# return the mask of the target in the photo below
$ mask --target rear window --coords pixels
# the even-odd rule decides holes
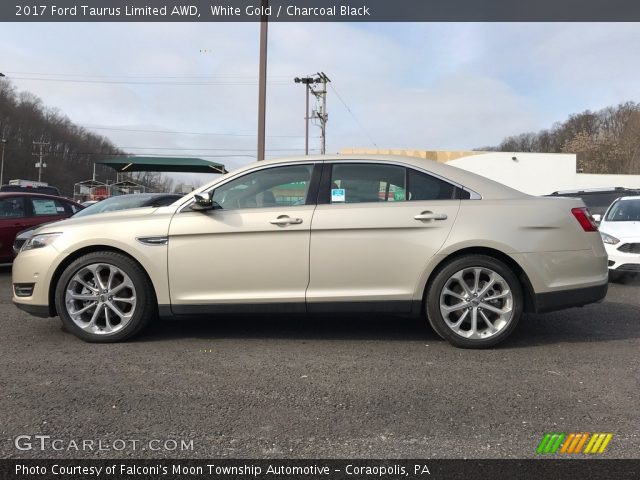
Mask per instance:
[[[405,177],[405,169],[399,166],[378,164],[352,164],[340,163],[333,165],[331,181],[331,203],[357,203],[402,201],[406,200]]]
[[[587,207],[592,208],[607,208],[618,198],[624,194],[610,193],[604,193],[602,194],[586,194],[581,196]]]

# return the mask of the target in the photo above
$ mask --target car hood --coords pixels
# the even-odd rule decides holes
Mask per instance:
[[[96,214],[78,217],[72,217],[62,221],[54,222],[40,227],[33,233],[47,233],[63,231],[68,228],[72,228],[84,226],[94,226],[98,227],[102,224],[106,225],[111,224],[115,221],[122,223],[129,221],[135,221],[139,219],[153,214],[159,210],[171,210],[166,207],[141,207],[138,208],[108,212],[96,213]]]
[[[640,222],[636,221],[618,221],[614,222],[602,222],[600,225],[599,230],[604,233],[608,234],[620,239],[631,239],[635,238],[640,239]]]

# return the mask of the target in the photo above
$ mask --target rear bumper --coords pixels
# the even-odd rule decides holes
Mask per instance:
[[[608,282],[600,285],[582,288],[565,290],[536,294],[534,299],[535,303],[535,313],[545,313],[568,308],[581,306],[602,301],[606,296],[608,288]]]

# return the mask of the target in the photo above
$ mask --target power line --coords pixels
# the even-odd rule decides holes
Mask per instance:
[[[198,154],[198,157],[219,158],[234,158],[238,157],[251,158],[256,158],[256,154],[243,154],[240,153],[236,154]],[[74,155],[97,156],[110,156],[131,157],[133,158],[137,155],[128,155],[125,153],[109,153],[87,152],[73,152]],[[165,153],[141,153],[140,156],[164,157],[168,155]],[[318,148],[310,151],[319,152]],[[277,157],[272,155],[273,158]]]
[[[193,135],[216,136],[248,137],[256,137],[256,134],[243,134],[231,133],[209,132],[199,132],[179,131],[161,130],[143,129],[100,126],[88,125],[81,125],[86,128],[97,130],[106,130],[119,131],[136,132],[153,133],[172,134]],[[304,138],[304,135],[268,135],[267,138]],[[318,136],[313,138],[319,138]]]
[[[332,89],[340,101],[346,109],[351,115],[356,123],[371,142],[376,148],[379,148],[371,136],[364,127],[349,107],[344,100],[339,94],[335,88],[332,83],[328,85],[332,88]]]
[[[199,148],[177,147],[156,147],[134,146],[119,146],[119,148],[123,150],[132,149],[164,150],[181,151],[235,151],[253,151],[256,149],[250,148]],[[304,151],[304,148],[277,148],[275,149],[267,149],[267,151],[275,152],[290,151]]]
[[[175,152],[189,150],[219,151],[236,152],[252,152],[256,149],[217,149],[213,148],[209,149],[187,149],[164,147],[115,147],[123,150],[130,149],[168,150],[168,152],[160,153],[150,153],[142,152],[135,155],[148,156],[163,156],[172,155],[171,150]],[[65,153],[70,156],[79,155],[123,156],[136,156],[123,152],[118,153],[98,152],[84,152],[72,151]],[[229,157],[238,156],[243,157],[248,155],[239,154],[207,154],[195,152],[191,154],[203,157]],[[268,149],[267,152],[275,153],[282,152],[291,152],[296,151],[300,152],[304,149]],[[7,152],[19,153],[17,152],[27,153],[31,151],[25,148],[16,148],[6,147]],[[64,154],[64,152],[56,151],[55,149],[46,153],[50,156],[57,157]],[[311,149],[315,152],[319,152],[319,149]],[[176,153],[176,155],[181,155],[181,153]],[[255,155],[248,156],[255,157]]]
[[[57,73],[31,72],[16,72],[6,71],[7,74],[12,75],[32,75],[58,77],[100,78],[168,78],[172,79],[191,78],[232,78],[257,79],[256,75],[222,74],[209,74],[187,75],[148,74],[138,74],[134,75],[126,74],[104,75],[89,74]],[[291,75],[269,75],[268,78],[279,78],[288,79]]]
[[[11,80],[38,81],[70,83],[103,84],[141,85],[156,85],[179,86],[209,86],[213,85],[224,86],[254,86],[258,84],[257,80],[255,81],[239,81],[235,82],[229,81],[191,82],[155,81],[139,81],[117,80],[99,80],[77,79],[55,78],[39,78],[12,76]],[[288,85],[288,82],[270,82],[269,85]]]

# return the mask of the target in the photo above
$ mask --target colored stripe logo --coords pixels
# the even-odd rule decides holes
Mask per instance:
[[[536,450],[537,454],[554,454],[558,453],[565,454],[577,454],[581,453],[588,454],[602,454],[606,449],[613,436],[613,433],[566,433],[552,432],[544,435]]]

